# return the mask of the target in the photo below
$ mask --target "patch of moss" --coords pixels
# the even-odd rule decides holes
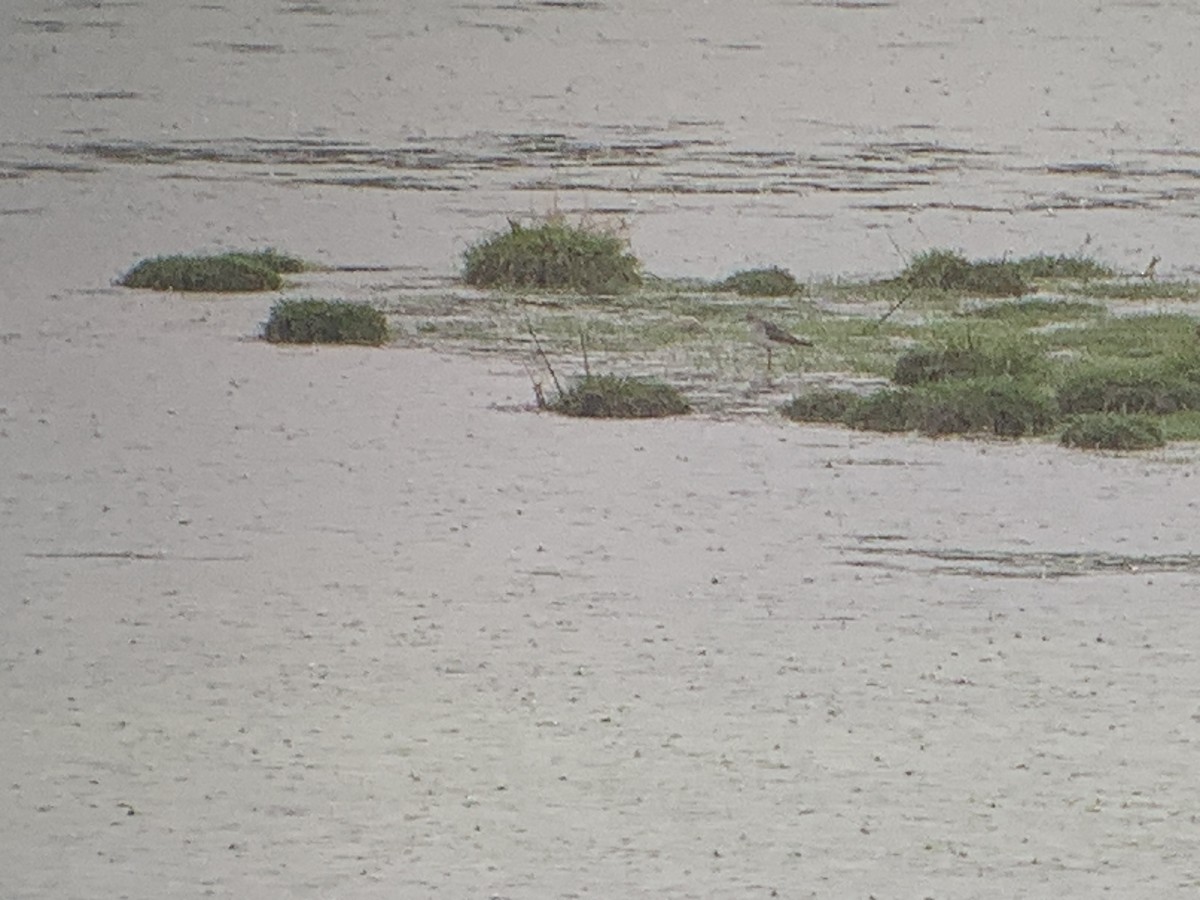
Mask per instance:
[[[801,293],[802,288],[789,271],[778,267],[744,270],[734,273],[716,285],[717,289],[723,291],[730,291],[742,296],[764,296],[768,297],[789,296]]]
[[[272,307],[263,335],[267,341],[285,343],[340,343],[378,345],[387,341],[389,334],[386,319],[382,312],[366,304],[343,301],[332,301],[316,299],[283,300]]]
[[[536,227],[525,227],[513,222],[508,232],[496,234],[466,250],[464,278],[468,284],[483,287],[561,289],[590,294],[611,294],[629,290],[641,284],[639,261],[627,252],[626,243],[617,236],[582,226],[576,227],[555,218]]]
[[[690,406],[682,395],[672,386],[654,381],[611,375],[592,375],[579,380],[548,405],[551,410],[570,416],[597,418],[654,418],[685,414],[690,411]]]
[[[1134,450],[1151,449],[1164,446],[1165,440],[1162,428],[1156,420],[1147,416],[1127,415],[1115,413],[1098,413],[1079,416],[1069,423],[1062,433],[1061,443],[1066,446],[1087,449],[1120,450]]]

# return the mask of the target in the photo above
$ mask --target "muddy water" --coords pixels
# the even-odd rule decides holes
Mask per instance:
[[[895,271],[904,252],[948,244],[974,254],[1088,251],[1117,265],[1196,274],[1200,153],[1194,3],[707,2],[162,0],[5,0],[0,14],[0,629],[1,893],[4,897],[883,897],[1162,896],[1197,886],[1195,495],[1191,467],[1165,459],[1091,458],[1040,445],[999,447],[706,420],[592,427],[490,408],[529,397],[519,367],[424,353],[269,348],[243,341],[274,298],[185,298],[113,289],[110,281],[141,255],[269,244],[336,265],[389,269],[314,275],[330,291],[448,280],[465,246],[511,216],[557,209],[619,220],[653,272],[712,277],[744,263],[780,263],[801,275]]]
[[[134,0],[12,0],[0,13],[0,261],[9,289],[101,287],[136,258],[151,253],[268,243],[334,264],[392,266],[416,279],[453,275],[465,245],[514,216],[556,209],[621,222],[637,252],[657,274],[711,277],[745,264],[782,264],[804,277],[895,271],[905,253],[948,244],[974,255],[1081,251],[1132,270],[1159,254],[1161,273],[1200,274],[1200,68],[1195,66],[1200,8],[1189,2],[940,3],[935,0],[836,0],[666,3],[571,0],[480,2],[328,3],[281,0],[151,3]]]

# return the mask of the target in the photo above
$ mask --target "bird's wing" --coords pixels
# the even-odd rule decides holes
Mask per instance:
[[[812,346],[812,342],[806,339],[798,338],[771,322],[764,321],[763,325],[765,329],[767,337],[771,340],[779,343],[783,343],[800,346]]]

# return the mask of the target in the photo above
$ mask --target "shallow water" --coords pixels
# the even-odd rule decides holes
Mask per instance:
[[[0,258],[9,287],[97,287],[147,254],[267,243],[334,264],[395,267],[415,278],[452,276],[464,248],[511,217],[557,210],[619,223],[652,272],[710,278],[747,264],[780,264],[805,277],[895,271],[906,255],[934,246],[957,246],[972,255],[1085,252],[1132,271],[1159,254],[1163,274],[1200,274],[1200,120],[1195,115],[1200,8],[1188,2],[995,3],[879,2],[432,2],[331,4],[266,0],[233,4],[18,0],[0,12]]]
[[[0,645],[6,804],[0,810],[0,881],[9,897],[854,896],[1080,896],[1161,897],[1200,886],[1194,649],[1199,641],[1194,456],[1091,457],[1042,444],[935,442],[761,422],[582,423],[503,411],[530,401],[530,380],[515,361],[393,349],[269,347],[248,339],[275,296],[201,297],[114,289],[112,279],[146,254],[272,245],[339,268],[304,276],[303,289],[393,302],[402,287],[448,283],[466,246],[513,217],[556,209],[620,222],[653,273],[710,277],[747,263],[784,264],[802,276],[896,271],[906,253],[946,244],[976,255],[1084,250],[1131,270],[1160,254],[1162,274],[1198,273],[1196,7],[1189,3],[679,2],[387,2],[10,0],[0,8],[0,566],[5,618]],[[743,401],[765,405],[758,359]],[[419,298],[449,316],[458,291]]]

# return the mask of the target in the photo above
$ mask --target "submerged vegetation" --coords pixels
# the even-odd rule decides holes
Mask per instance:
[[[269,250],[227,253],[215,255],[178,255],[158,257],[142,260],[126,273],[120,281],[123,286],[168,291],[228,293],[278,290],[282,285],[281,274],[301,272],[307,267],[303,260]]]

